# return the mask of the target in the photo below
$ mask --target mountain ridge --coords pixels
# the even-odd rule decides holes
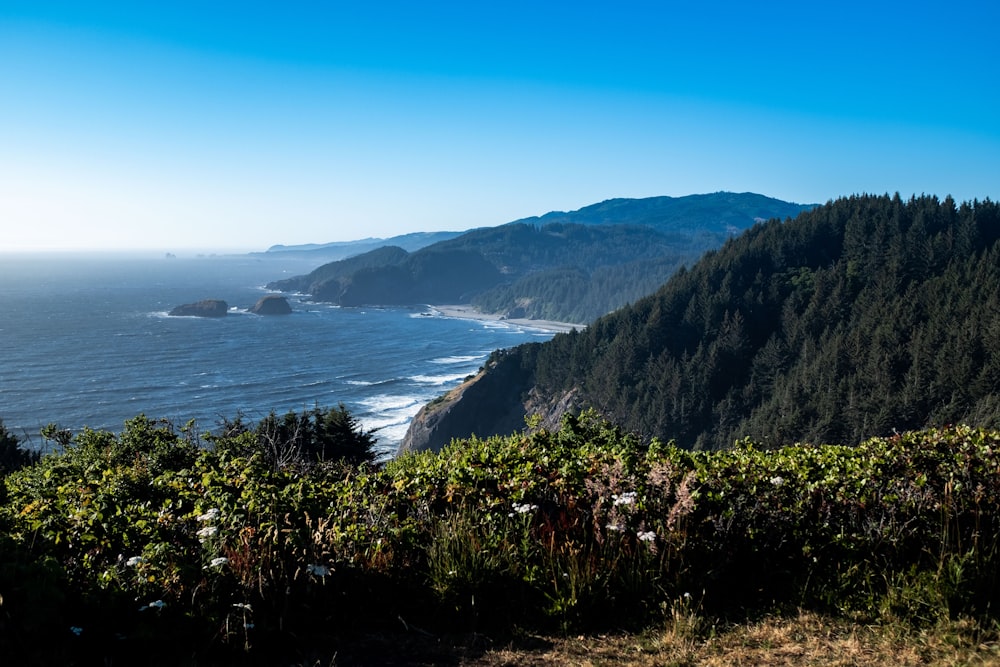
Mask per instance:
[[[1000,209],[989,200],[956,205],[953,200],[862,195],[836,200],[787,222],[773,220],[758,224],[674,275],[657,292],[591,323],[587,329],[493,355],[476,381],[504,373],[510,378],[501,393],[520,397],[522,417],[535,412],[552,422],[557,411],[590,406],[628,430],[695,449],[726,447],[741,436],[776,445],[797,441],[850,443],[900,430],[963,421],[986,426],[1000,425]],[[496,434],[487,409],[494,397],[486,395],[478,405],[466,398],[441,400],[428,409],[483,415],[468,432],[450,437]],[[418,437],[423,412],[416,417],[401,449],[434,449],[445,443]],[[447,419],[438,429],[447,432]]]
[[[324,265],[306,275],[269,283],[270,289],[308,293],[317,301],[329,301],[343,305],[396,305],[426,303],[453,303],[457,297],[485,312],[496,312],[508,317],[584,323],[652,291],[677,269],[729,238],[735,223],[749,228],[765,212],[774,217],[811,208],[749,193],[716,193],[677,198],[613,199],[572,212],[550,212],[538,218],[470,230],[404,255],[404,249],[389,251],[383,248]],[[456,273],[444,264],[445,258],[460,259],[467,271],[460,277],[465,289],[457,291],[447,284]],[[365,289],[355,289],[355,283],[364,283]]]

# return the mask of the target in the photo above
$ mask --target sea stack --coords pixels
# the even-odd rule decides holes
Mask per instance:
[[[262,315],[284,315],[291,314],[292,310],[285,297],[278,295],[269,295],[260,298],[250,310],[251,313]]]
[[[225,300],[207,299],[195,303],[180,305],[171,310],[168,314],[172,316],[218,317],[223,317],[227,315],[229,307]]]

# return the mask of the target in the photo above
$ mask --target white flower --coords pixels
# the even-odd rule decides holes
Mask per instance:
[[[653,531],[642,531],[636,534],[640,541],[647,542],[655,542],[656,538],[656,533]]]
[[[129,558],[126,562],[126,566],[130,567],[134,567],[141,563],[146,562],[146,559],[140,556],[134,556]]]
[[[228,563],[228,558],[224,557],[216,557],[211,560],[209,566],[212,567],[218,567],[224,565]]]
[[[631,505],[636,501],[637,495],[635,491],[631,491],[620,494],[622,495],[613,494],[612,497],[614,506],[627,505]]]
[[[329,576],[331,572],[328,566],[322,565],[307,565],[307,571],[314,576],[323,577]]]
[[[774,476],[770,478],[770,483],[776,487],[782,486],[785,482],[784,478],[780,476]]]
[[[608,524],[606,527],[607,530],[615,532],[619,532],[623,530],[621,526],[613,524]]]
[[[205,526],[197,531],[196,535],[203,540],[214,535],[218,531],[217,527],[213,526]]]
[[[514,503],[513,508],[514,512],[521,514],[526,514],[533,511],[538,510],[538,505],[526,503],[522,504],[518,504]]]
[[[201,515],[197,517],[197,520],[201,522],[206,522],[211,521],[217,519],[220,515],[220,511],[216,508],[210,508],[206,513]]]
[[[166,603],[162,600],[157,600],[150,603],[144,606],[139,609],[141,611],[148,609],[161,609],[165,607]]]

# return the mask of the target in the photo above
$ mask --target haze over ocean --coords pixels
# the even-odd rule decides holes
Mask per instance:
[[[142,413],[151,418],[168,418],[178,427],[195,418],[199,431],[214,429],[221,417],[234,418],[238,412],[257,420],[272,410],[279,412],[334,406],[342,401],[367,429],[378,428],[378,450],[393,452],[414,413],[424,404],[478,370],[492,350],[551,337],[551,333],[511,325],[429,316],[426,308],[340,308],[288,298],[295,312],[289,316],[262,317],[242,312],[268,291],[261,287],[270,280],[306,272],[312,267],[290,258],[262,260],[246,256],[165,259],[161,256],[109,255],[23,254],[0,256],[0,344],[0,416],[10,431],[40,446],[39,427],[51,422],[74,431],[86,427],[120,431],[124,421]],[[206,298],[226,299],[232,309],[229,316],[219,319],[167,317],[171,307]]]

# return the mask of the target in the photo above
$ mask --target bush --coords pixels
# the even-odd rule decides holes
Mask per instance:
[[[453,443],[442,452],[405,455],[382,466],[333,464],[303,445],[285,462],[251,427],[213,434],[206,449],[185,430],[138,416],[119,434],[84,430],[67,447],[7,476],[8,497],[0,508],[0,591],[5,628],[29,637],[45,614],[92,637],[126,636],[129,642],[97,642],[95,650],[173,641],[199,654],[216,645],[238,652],[269,650],[287,659],[310,640],[337,632],[383,630],[416,621],[432,630],[538,628],[613,630],[656,624],[677,601],[696,599],[700,613],[729,616],[802,607],[917,624],[966,615],[988,618],[997,610],[1000,521],[1000,433],[960,427],[903,434],[854,446],[799,446],[762,451],[747,441],[725,452],[685,452],[663,442],[644,443],[589,414],[566,418],[559,430]],[[294,416],[316,428],[318,412]]]

